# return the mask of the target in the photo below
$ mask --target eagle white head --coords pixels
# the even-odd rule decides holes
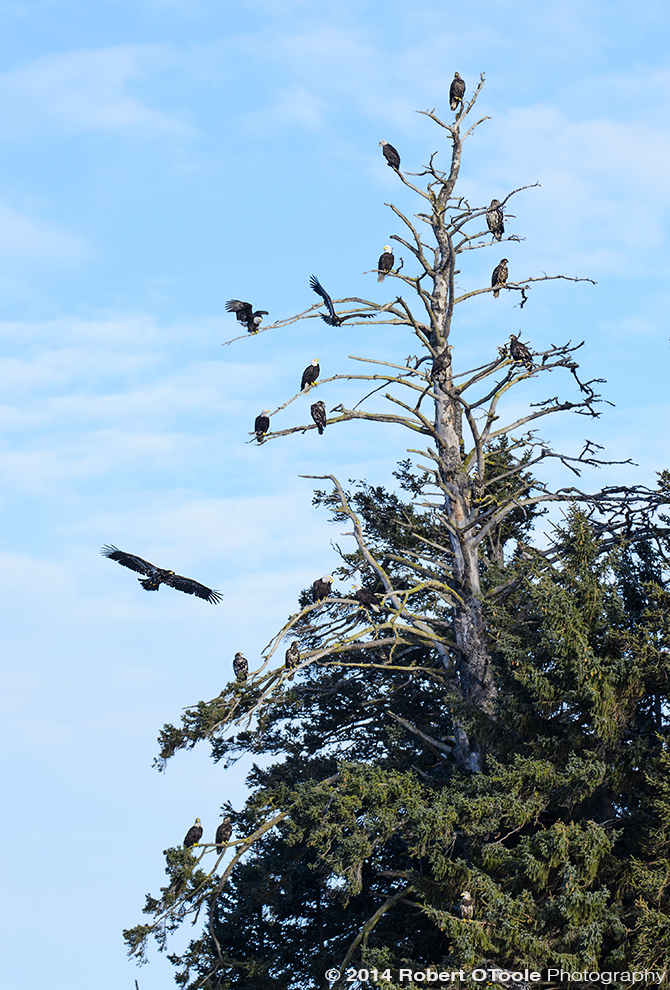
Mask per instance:
[[[312,359],[311,364],[313,366],[317,366],[319,363],[319,359],[315,358],[316,359]]]
[[[383,249],[385,253],[392,253],[392,249],[390,245],[385,245]]]

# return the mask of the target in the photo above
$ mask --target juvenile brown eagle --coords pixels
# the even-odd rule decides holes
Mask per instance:
[[[378,261],[378,282],[382,282],[385,278],[387,273],[392,270],[395,262],[394,256],[390,245],[386,245],[383,252]]]
[[[364,588],[359,584],[354,584],[353,587],[355,593],[354,597],[358,600],[360,604],[367,608],[371,608],[374,612],[378,613],[382,612],[377,601],[375,594],[369,590]]]
[[[327,424],[325,403],[320,400],[312,405],[311,405],[310,410],[313,421],[317,426],[319,435],[322,435]]]
[[[301,382],[301,391],[316,385],[320,372],[319,360],[315,358],[303,371]]]
[[[233,667],[237,680],[241,682],[246,682],[248,674],[248,660],[239,652],[237,652],[233,660]]]
[[[269,415],[271,410],[263,410],[261,414],[255,418],[254,429],[256,437],[259,443],[269,430],[270,422]]]
[[[148,591],[158,591],[160,584],[165,584],[185,593],[194,595],[214,605],[222,600],[222,594],[191,579],[177,574],[174,571],[160,568],[137,556],[123,552],[112,545],[105,545],[100,552],[105,556],[128,568],[147,576],[138,579],[143,588]]]
[[[401,159],[397,150],[384,139],[380,143],[385,158],[389,167],[391,167],[397,171],[399,168]]]
[[[183,845],[186,849],[198,844],[203,834],[202,824],[200,819],[196,818],[194,825],[190,827],[184,839]]]
[[[493,293],[494,298],[498,298],[499,294],[499,290],[495,287],[506,284],[508,276],[508,269],[507,265],[508,259],[502,259],[500,263],[494,268],[491,279],[491,285],[495,290]]]
[[[285,668],[288,670],[292,670],[300,664],[300,655],[297,642],[294,640],[286,651],[285,656]]]
[[[219,825],[216,831],[215,842],[216,840],[216,851],[218,855],[223,852],[223,844],[228,842],[232,834],[232,825],[229,817],[226,817]]]
[[[504,232],[503,213],[499,200],[493,198],[486,214],[487,225],[496,240],[500,241]]]
[[[511,356],[515,363],[519,363],[524,365],[528,371],[532,371],[533,367],[533,363],[531,354],[527,346],[519,340],[513,333],[510,337],[510,343],[509,347]]]
[[[464,891],[461,896],[461,900],[458,906],[459,913],[461,918],[470,920],[474,918],[474,900],[468,891]]]
[[[466,88],[465,82],[460,76],[458,72],[455,72],[454,78],[451,83],[449,97],[451,110],[455,111],[460,103],[462,103],[463,98]]]
[[[228,312],[234,312],[238,321],[244,324],[250,333],[257,333],[264,315],[269,315],[267,311],[263,311],[259,310],[254,312],[250,303],[238,300],[230,300],[226,302],[225,307]]]
[[[328,574],[321,578],[314,581],[312,587],[312,593],[313,601],[316,602],[322,600],[330,595],[333,580],[332,576]]]
[[[369,313],[352,313],[340,316],[335,312],[334,305],[330,296],[323,287],[316,276],[312,275],[310,278],[310,286],[314,292],[321,296],[328,310],[328,314],[320,314],[323,321],[332,326],[340,326],[348,320],[369,318],[375,314]]]

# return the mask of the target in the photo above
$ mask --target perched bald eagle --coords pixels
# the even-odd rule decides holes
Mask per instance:
[[[319,360],[315,358],[311,362],[311,364],[304,369],[301,381],[301,391],[316,385],[320,372]]]
[[[496,240],[500,241],[504,232],[503,213],[499,200],[493,198],[486,214],[487,225]]]
[[[455,111],[460,103],[462,103],[466,87],[464,80],[460,76],[458,72],[455,72],[454,78],[451,83],[449,97],[451,110]]]
[[[285,667],[287,670],[291,670],[298,666],[300,662],[300,655],[297,642],[294,640],[286,651],[285,656]]]
[[[233,667],[237,680],[241,682],[246,682],[248,674],[248,660],[239,652],[237,652],[233,660]]]
[[[371,608],[375,613],[380,613],[381,611],[374,593],[369,590],[364,588],[359,584],[354,584],[353,586],[355,593],[354,597],[358,600],[360,604],[367,608]]]
[[[491,286],[495,288],[493,295],[497,299],[499,295],[499,290],[494,287],[506,284],[508,276],[508,269],[507,265],[508,259],[502,259],[500,263],[494,268],[491,279]]]
[[[256,434],[256,438],[260,442],[269,429],[270,423],[269,415],[271,410],[263,410],[261,414],[255,418],[254,430]]]
[[[220,592],[211,589],[191,579],[177,574],[173,571],[159,568],[147,561],[137,556],[123,552],[112,545],[106,545],[101,550],[102,554],[128,568],[148,576],[138,579],[143,588],[148,591],[157,591],[162,583],[188,594],[192,594],[210,603],[215,604],[221,601],[223,596]]]
[[[340,317],[335,311],[331,297],[322,286],[316,276],[312,275],[310,278],[310,286],[314,292],[321,296],[328,310],[328,314],[320,314],[323,321],[332,326],[340,326],[348,320],[369,318],[375,314],[371,313],[350,313]]]
[[[384,248],[384,253],[379,257],[378,264],[378,282],[382,282],[385,278],[387,273],[392,270],[395,262],[394,256],[392,252],[391,246],[387,245]]]
[[[257,333],[264,315],[269,315],[267,311],[263,311],[259,310],[254,312],[250,303],[238,300],[230,300],[226,302],[225,307],[228,312],[234,312],[238,321],[242,322],[250,333]]]
[[[473,919],[474,915],[474,900],[468,891],[464,891],[461,896],[461,900],[458,906],[459,914],[462,919]]]
[[[484,496],[486,484],[477,474],[472,481],[471,492],[473,503],[478,503],[482,501]]]
[[[198,845],[203,833],[202,823],[200,819],[196,818],[194,825],[190,827],[184,839],[183,844],[184,848],[189,848],[195,845]]]
[[[401,159],[397,150],[384,139],[380,143],[385,158],[389,167],[391,167],[397,171],[399,168]]]
[[[515,363],[519,363],[524,365],[528,371],[532,371],[533,367],[533,363],[531,353],[526,345],[519,341],[516,335],[511,334],[510,337],[510,343],[509,347],[511,356]]]
[[[328,574],[321,578],[314,581],[312,587],[312,593],[313,601],[317,602],[329,596],[330,594],[333,580],[332,576]]]
[[[322,435],[327,424],[325,404],[320,400],[311,406],[310,410],[313,421],[317,426],[319,435]]]
[[[223,845],[229,841],[232,834],[232,827],[230,817],[226,817],[219,825],[216,831],[215,842],[216,840],[216,850],[217,854],[221,854],[223,851]]]

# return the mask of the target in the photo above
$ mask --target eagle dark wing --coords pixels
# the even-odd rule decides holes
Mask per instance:
[[[310,286],[314,292],[321,296],[329,311],[330,319],[328,319],[325,315],[321,315],[323,320],[331,325],[339,325],[339,318],[335,312],[332,299],[322,286],[316,276],[312,275],[310,278]]]
[[[456,109],[458,105],[462,100],[466,88],[464,80],[462,80],[458,73],[455,73],[454,79],[452,81],[449,94],[450,100],[450,107],[452,111]]]
[[[395,261],[393,253],[385,251],[379,258],[378,263],[378,283],[384,280],[387,273],[392,270]]]
[[[318,429],[319,435],[322,435],[327,424],[326,411],[324,402],[320,400],[310,407],[311,416]]]
[[[293,641],[290,645],[285,654],[285,665],[286,669],[290,670],[296,667],[300,662],[300,655],[298,646],[296,641]]]
[[[226,311],[235,313],[237,318],[240,322],[248,322],[253,317],[252,307],[250,303],[238,300],[230,300],[225,303]]]
[[[188,594],[192,594],[215,605],[222,600],[222,594],[203,585],[192,579],[176,574],[171,574],[163,579],[164,583],[169,585],[174,588]]]
[[[486,214],[487,225],[496,240],[500,241],[504,232],[503,212],[497,199],[493,199]]]
[[[398,170],[401,162],[400,156],[396,148],[384,140],[380,143],[382,147],[383,154],[387,162],[388,166]]]
[[[201,838],[203,833],[203,829],[201,824],[198,824],[200,820],[198,819],[196,823],[188,831],[184,839],[183,844],[185,848],[189,848],[198,843]]]
[[[220,823],[217,829],[215,838],[216,844],[216,850],[219,855],[223,850],[223,844],[228,842],[232,834],[232,826],[228,817],[222,822]]]
[[[499,292],[496,286],[503,285],[507,282],[508,274],[507,259],[502,259],[500,263],[495,268],[492,273],[491,284],[495,291],[493,294],[494,298],[498,298]]]
[[[137,556],[123,552],[111,545],[105,545],[101,550],[101,554],[141,574],[147,574],[151,571],[155,570],[154,566],[147,561]]]
[[[331,581],[327,581],[322,579],[318,579],[313,582],[312,589],[312,593],[313,601],[316,602],[321,600],[329,596],[331,591],[332,585]]]

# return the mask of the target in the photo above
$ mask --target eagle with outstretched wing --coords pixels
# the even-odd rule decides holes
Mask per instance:
[[[175,573],[175,571],[159,568],[140,557],[132,554],[126,553],[111,545],[105,545],[100,552],[105,556],[145,576],[138,579],[143,588],[148,591],[157,591],[161,584],[165,584],[185,593],[194,595],[210,603],[215,604],[221,601],[223,597],[221,593],[205,586],[194,580]]]

